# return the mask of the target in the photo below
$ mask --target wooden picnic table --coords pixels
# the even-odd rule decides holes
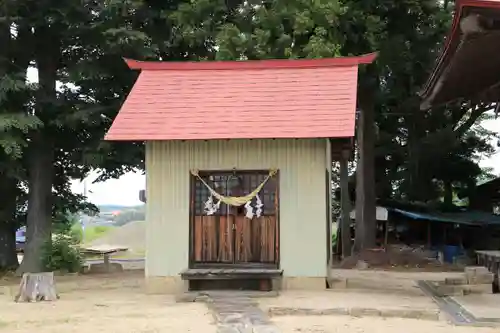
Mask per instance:
[[[477,259],[477,264],[486,267],[490,272],[494,274],[494,282],[496,285],[500,285],[500,251],[485,251],[479,250],[481,251],[475,251]]]
[[[104,268],[106,272],[111,272],[110,265],[110,256],[117,253],[127,251],[129,247],[105,245],[107,246],[100,246],[80,247],[81,252],[88,255],[98,255],[103,257]]]

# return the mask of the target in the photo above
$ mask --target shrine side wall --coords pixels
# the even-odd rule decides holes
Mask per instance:
[[[327,139],[278,139],[274,140],[227,140],[201,141],[160,141],[146,143],[147,203],[146,258],[146,277],[167,277],[178,278],[180,272],[188,267],[189,253],[189,183],[191,169],[206,170],[230,170],[234,168],[242,170],[270,169],[275,168],[279,169],[280,189],[280,265],[285,277],[302,278],[324,278],[327,272],[326,225],[326,211],[327,207],[325,169],[327,162]]]

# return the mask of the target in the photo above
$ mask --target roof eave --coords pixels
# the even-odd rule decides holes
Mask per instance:
[[[192,138],[178,138],[174,139],[158,137],[145,136],[133,135],[135,136],[125,135],[116,135],[113,133],[107,133],[104,138],[104,141],[129,141],[136,142],[159,141],[194,141],[217,140],[276,140],[278,139],[289,140],[293,139],[298,140],[321,139],[341,139],[350,140],[347,142],[352,143],[355,134],[351,135],[337,135],[333,137],[327,136],[305,136],[301,137],[289,136],[263,137],[230,137],[232,138],[224,137],[202,137],[194,139]]]
[[[432,107],[432,103],[440,88],[440,81],[441,83],[443,78],[441,75],[448,63],[450,57],[456,51],[453,47],[459,34],[458,31],[459,23],[462,13],[462,5],[460,1],[457,1],[456,6],[458,7],[455,12],[452,25],[451,31],[446,40],[444,49],[430,75],[422,90],[418,94],[422,99],[420,107],[421,110],[426,110]]]
[[[187,62],[169,61],[142,61],[124,58],[124,60],[130,69],[137,70],[233,70],[256,69],[298,68],[336,67],[347,66],[355,66],[372,63],[379,54],[375,52],[359,56],[311,59],[283,59],[261,60],[227,61],[211,61]]]
[[[434,106],[434,97],[438,94],[448,66],[456,51],[460,44],[457,39],[458,39],[460,34],[459,32],[460,20],[461,20],[464,7],[500,8],[500,0],[457,0],[455,12],[453,19],[452,28],[450,33],[445,43],[444,49],[439,59],[423,89],[418,94],[422,99],[420,106],[420,110],[426,110]]]

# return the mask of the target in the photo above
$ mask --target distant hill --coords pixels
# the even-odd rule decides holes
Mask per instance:
[[[114,228],[109,230],[109,232],[103,233],[102,236],[91,241],[87,246],[123,246],[129,248],[129,253],[139,253],[144,254],[145,246],[145,221],[133,221],[123,226]]]

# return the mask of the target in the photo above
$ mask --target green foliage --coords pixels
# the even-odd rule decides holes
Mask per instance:
[[[59,271],[71,273],[80,272],[84,262],[83,257],[77,247],[77,242],[68,235],[57,235],[50,241],[45,244],[42,250],[42,261],[45,269],[49,271]]]
[[[72,178],[83,179],[93,167],[103,170],[105,174],[116,177],[122,173],[143,165],[143,146],[130,144],[101,144],[102,139],[137,74],[128,70],[121,57],[143,58],[153,57],[156,50],[146,32],[141,30],[146,20],[136,20],[140,10],[150,9],[149,5],[141,1],[105,1],[83,2],[75,0],[60,2],[49,1],[31,2],[6,0],[0,8],[0,45],[4,46],[0,51],[0,147],[5,152],[0,155],[0,170],[16,170],[17,186],[31,193],[27,207],[27,227],[46,235],[50,230],[51,215],[58,224],[60,211],[97,210],[91,205],[86,204],[83,197],[71,193],[69,183]],[[38,83],[25,84],[28,66],[35,66],[38,71]],[[39,265],[37,250],[26,252],[23,265]],[[52,208],[47,210],[46,200],[54,204]],[[55,201],[49,198],[53,188]],[[43,177],[26,177],[43,173]]]
[[[360,68],[360,83],[373,82],[377,88],[375,108],[378,135],[376,145],[376,177],[378,197],[417,200],[434,200],[443,196],[446,188],[456,190],[467,186],[485,174],[477,165],[477,155],[491,153],[490,143],[495,134],[471,126],[483,117],[488,107],[462,104],[426,112],[419,111],[417,94],[427,78],[448,30],[452,11],[448,1],[420,0],[379,1],[359,0],[297,0],[247,1],[237,0],[145,1],[139,0],[81,1],[21,1],[5,0],[0,9],[0,46],[0,83],[0,183],[3,192],[12,194],[0,204],[0,215],[17,224],[25,220],[28,188],[37,187],[36,180],[28,179],[36,160],[45,157],[40,151],[54,153],[49,165],[55,168],[43,172],[51,184],[45,184],[47,193],[53,189],[52,214],[31,211],[31,223],[53,218],[55,230],[66,234],[73,223],[65,214],[81,211],[96,212],[97,208],[71,192],[70,179],[83,179],[93,168],[101,171],[98,181],[118,177],[125,172],[144,168],[144,147],[143,143],[103,142],[102,138],[138,75],[126,68],[122,57],[171,61],[289,58],[315,58],[352,55],[381,51],[377,64]],[[26,70],[33,65],[38,69],[39,84],[26,84]],[[144,219],[137,212],[118,217],[120,225],[132,219]],[[40,207],[40,197],[31,196],[31,207]],[[86,229],[83,240],[102,233]]]
[[[375,150],[376,190],[379,199],[397,199],[426,202],[440,199],[450,184],[454,191],[469,186],[482,174],[476,156],[490,152],[492,134],[475,130],[473,126],[489,110],[488,106],[463,104],[455,105],[426,112],[419,109],[418,93],[425,83],[435,63],[450,27],[452,11],[447,2],[410,0],[378,2],[377,1],[341,1],[349,8],[341,18],[340,24],[346,35],[341,51],[345,55],[379,51],[378,59],[370,71],[360,70],[360,83],[371,81],[377,82],[375,110],[378,135]]]
[[[53,227],[53,233],[58,234],[68,234],[72,228],[72,226],[78,223],[78,219],[76,215],[70,214],[72,213],[58,211],[54,215],[52,229]]]
[[[249,1],[240,6],[240,16],[232,22],[223,25],[216,37],[218,49],[216,58],[220,60],[246,59],[299,58],[318,58],[339,56],[343,38],[339,28],[340,16],[346,12],[346,7],[335,1],[280,0],[276,0],[257,7]]]
[[[332,223],[331,234],[332,249],[336,249],[338,240],[338,226],[336,222],[334,223]]]
[[[71,228],[68,233],[69,233],[69,235],[75,242],[79,244],[83,243],[84,237],[83,229],[80,223],[76,223],[72,225]]]
[[[115,228],[111,226],[87,226],[83,229],[80,223],[73,225],[69,231],[68,234],[76,243],[81,244],[87,244],[97,239],[102,237]]]
[[[0,146],[4,151],[5,154],[11,158],[18,159],[22,157],[22,149],[27,146],[26,133],[43,125],[36,115],[19,112],[19,108],[27,110],[26,102],[30,100],[31,87],[24,82],[16,72],[6,73],[2,76],[2,68],[0,68]],[[0,59],[2,56],[0,53]],[[0,60],[0,64],[3,62]]]

